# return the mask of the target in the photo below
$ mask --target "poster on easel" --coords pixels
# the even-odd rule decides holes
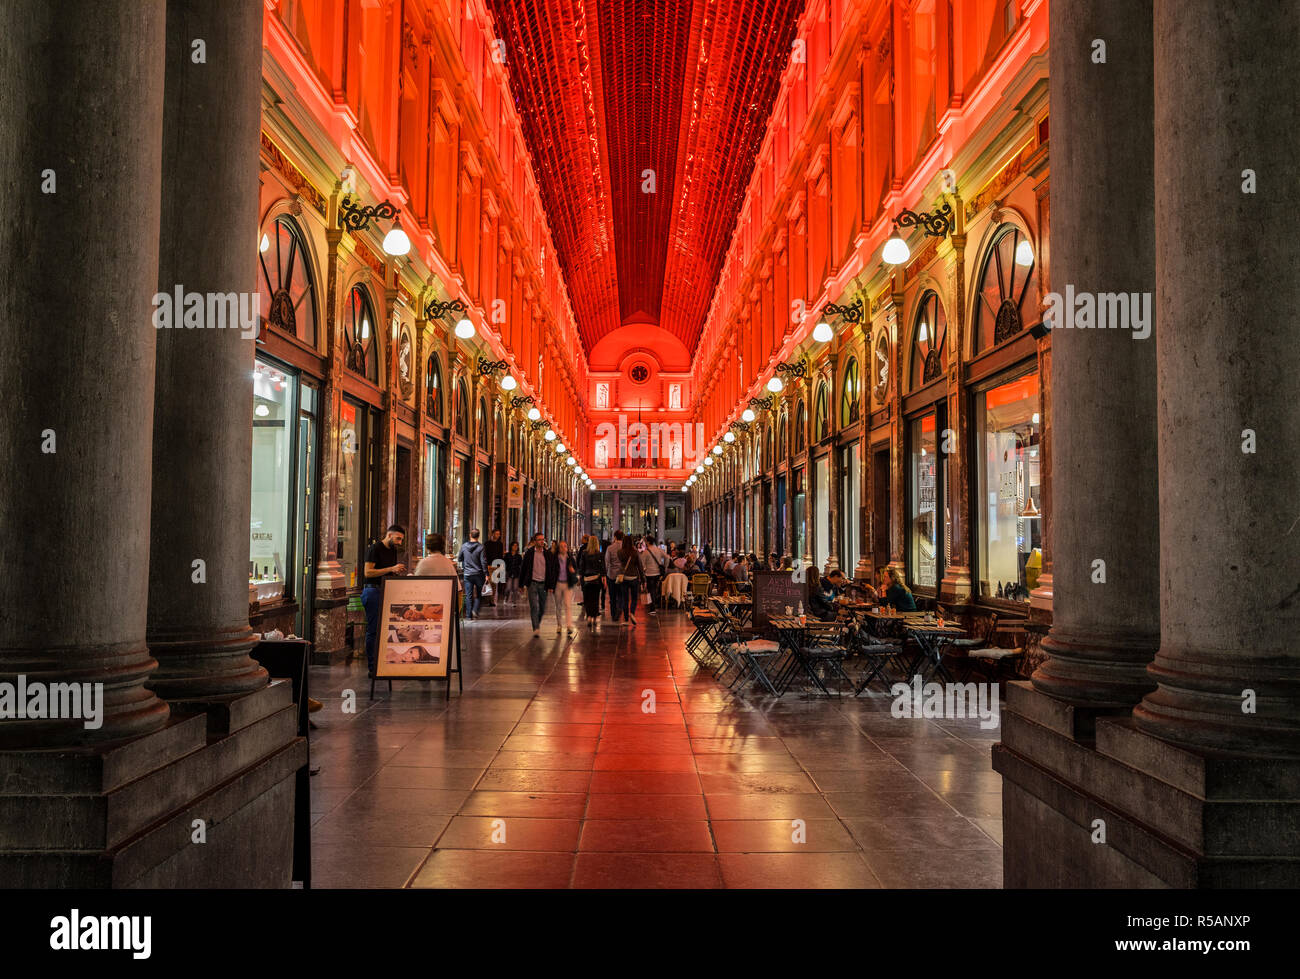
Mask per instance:
[[[460,632],[457,605],[458,577],[451,575],[444,576],[388,577],[383,580],[381,594],[376,679],[389,680],[407,678],[447,680],[450,695],[450,675],[455,672],[460,680]]]

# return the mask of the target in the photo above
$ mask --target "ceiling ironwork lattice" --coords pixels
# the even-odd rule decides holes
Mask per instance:
[[[584,345],[587,349],[628,320],[650,319],[694,352],[788,57],[805,0],[489,0],[497,30],[505,43],[510,80]],[[646,192],[647,171],[653,171],[654,193]]]

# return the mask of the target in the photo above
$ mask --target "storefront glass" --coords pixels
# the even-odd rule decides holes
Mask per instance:
[[[820,567],[824,567],[829,551],[829,517],[830,511],[829,488],[829,456],[823,456],[814,461],[814,507],[815,511],[813,549],[814,562]]]
[[[297,635],[311,638],[313,621],[314,573],[316,546],[316,461],[317,415],[319,404],[319,390],[304,380],[299,389],[298,439],[296,453],[297,464],[296,517],[298,532],[296,565],[298,569],[296,593],[299,604],[296,625]]]
[[[426,439],[424,476],[425,480],[424,519],[423,534],[444,532],[446,491],[445,450],[441,445],[432,439]]]
[[[454,452],[451,456],[451,476],[449,483],[452,505],[451,520],[448,539],[448,555],[454,558],[455,554],[464,539],[463,525],[464,501],[464,471],[465,459]]]
[[[860,520],[861,498],[860,475],[860,452],[858,442],[840,448],[840,480],[841,486],[839,567],[851,577],[860,557]]]
[[[293,596],[286,594],[286,579],[291,557],[291,521],[294,508],[293,453],[294,431],[297,424],[296,399],[298,388],[297,379],[275,365],[258,360],[253,375],[253,426],[249,582],[257,586],[259,602]]]
[[[1039,378],[1035,372],[975,394],[974,420],[978,427],[976,490],[978,503],[977,558],[980,597],[1027,602],[1041,571],[1041,448],[1042,430],[1038,414]]]
[[[911,509],[909,574],[914,585],[931,588],[937,587],[939,573],[937,520],[939,465],[936,436],[936,413],[931,413],[910,422],[909,428],[910,474],[910,491],[909,496]]]
[[[793,544],[792,554],[796,560],[801,561],[806,552],[807,544],[805,521],[805,509],[806,495],[804,479],[804,469],[801,468],[795,471],[792,483],[793,487],[792,520]]]

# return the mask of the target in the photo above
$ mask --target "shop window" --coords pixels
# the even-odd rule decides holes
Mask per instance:
[[[855,441],[849,445],[841,447],[839,459],[840,469],[840,546],[839,550],[840,566],[851,577],[860,557],[860,514],[861,502],[860,445]]]
[[[913,332],[913,345],[910,389],[914,390],[940,378],[945,375],[947,357],[946,338],[946,314],[937,294],[928,290],[922,297],[916,314]]]
[[[776,426],[775,439],[775,457],[774,464],[779,465],[786,457],[786,436],[788,421],[788,414],[783,410],[780,415]]]
[[[426,412],[433,421],[442,424],[443,418],[442,375],[437,355],[430,355],[426,369]]]
[[[455,398],[453,408],[456,434],[468,440],[470,438],[469,427],[468,407],[469,397],[464,378],[456,383]]]
[[[845,369],[841,386],[840,417],[840,428],[845,428],[857,422],[860,417],[860,392],[859,369],[856,358],[850,358]]]
[[[815,422],[814,441],[820,442],[830,435],[828,411],[828,392],[826,384],[821,384],[818,389],[815,404]]]
[[[977,352],[991,348],[1015,337],[1028,326],[1039,321],[1039,292],[1035,273],[1036,257],[1032,243],[1014,226],[1006,225],[1001,228],[985,258],[979,280],[979,289],[975,312],[974,334]]]
[[[288,217],[276,218],[272,228],[264,234],[259,245],[260,277],[260,309],[265,312],[266,323],[314,347],[317,341],[315,304],[316,298],[309,257],[297,225]]]
[[[379,384],[378,357],[376,337],[377,323],[373,307],[366,290],[361,286],[354,286],[350,293],[344,319],[345,341],[347,345],[346,364],[348,368],[375,384]]]
[[[940,544],[939,509],[943,504],[941,489],[941,469],[944,463],[937,451],[938,413],[932,412],[911,421],[909,426],[910,530],[908,571],[913,585],[936,589],[942,571],[939,550]]]
[[[478,445],[486,450],[490,436],[489,417],[485,399],[479,398],[476,409],[474,436]]]
[[[297,379],[274,365],[258,360],[253,375],[252,469],[249,580],[257,589],[259,602],[291,597],[291,589],[285,589],[291,557],[291,523],[294,506],[294,430],[297,424]]]
[[[1038,373],[1030,373],[975,394],[973,419],[978,437],[976,487],[977,509],[977,561],[980,597],[1027,602],[1041,572],[1042,523],[1041,464],[1042,430],[1038,409],[1039,393]]]
[[[823,567],[829,554],[829,456],[822,456],[814,461],[814,510],[815,516],[812,554],[815,562]]]

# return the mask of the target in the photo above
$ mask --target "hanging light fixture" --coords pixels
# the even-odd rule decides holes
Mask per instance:
[[[756,416],[753,410],[747,407],[742,413],[741,418],[746,423],[751,423],[755,420]]]
[[[910,249],[896,228],[882,249],[882,260],[887,264],[896,266],[907,262],[910,257]]]
[[[697,474],[702,473],[704,472],[704,468],[702,464],[697,466],[695,470]]]
[[[385,253],[391,256],[398,257],[408,254],[411,248],[410,239],[400,227],[395,225],[386,235],[382,243],[382,247]]]
[[[721,445],[715,444],[712,450],[714,455],[721,455],[723,452]]]
[[[775,393],[779,392],[783,389],[784,385],[779,376],[773,376],[768,382],[766,386],[768,391]]]
[[[553,429],[549,428],[545,431],[544,437],[546,441],[556,441],[557,436]]]
[[[476,334],[476,329],[473,323],[468,319],[462,319],[457,322],[454,331],[456,336],[460,339],[468,339],[473,338]]]
[[[735,440],[735,434],[729,430],[723,434],[723,441],[727,443],[733,443]]]
[[[713,466],[713,457],[706,457],[704,464],[707,466]]]
[[[813,340],[819,343],[825,343],[831,341],[834,337],[834,332],[829,323],[823,322],[819,322],[814,328],[812,335]]]
[[[557,443],[555,447],[555,451],[559,454],[563,455],[566,451],[565,446],[561,443]]]
[[[500,385],[503,390],[508,391],[514,390],[518,387],[518,383],[512,374],[508,374],[502,378]]]
[[[541,411],[536,407],[531,407],[526,414],[529,421],[538,421],[541,417]]]

